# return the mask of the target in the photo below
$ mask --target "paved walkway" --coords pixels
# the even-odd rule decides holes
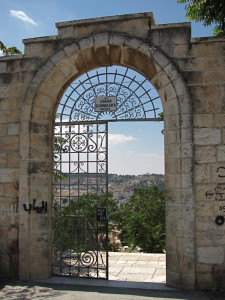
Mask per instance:
[[[165,254],[158,254],[136,253],[131,253],[109,252],[109,280],[128,281],[143,282],[166,283],[166,258]]]
[[[0,282],[0,299],[9,300],[26,300],[35,299],[40,300],[44,299],[77,300],[151,300],[174,299],[181,300],[187,299],[194,300],[212,300],[225,299],[224,293],[207,293],[200,291],[184,291],[168,288],[165,284],[165,254],[138,254],[116,253],[109,253],[109,280],[103,280],[76,278],[52,277],[47,280],[32,282],[22,282],[18,281]]]

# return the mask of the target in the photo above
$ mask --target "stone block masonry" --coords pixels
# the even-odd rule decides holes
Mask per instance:
[[[186,289],[224,288],[225,250],[225,184],[225,37],[191,38],[191,30],[190,23],[167,24],[156,24],[152,13],[136,14],[57,23],[58,35],[24,40],[25,48],[24,54],[0,58],[0,271],[0,277],[26,280],[47,278],[51,276],[51,226],[52,172],[53,159],[52,150],[53,138],[52,134],[56,108],[63,93],[71,81],[90,69],[116,64],[134,69],[150,80],[159,93],[163,105],[165,134],[166,222],[167,226],[166,281],[168,286]],[[46,202],[48,209],[39,214],[23,209],[33,203],[33,199]]]

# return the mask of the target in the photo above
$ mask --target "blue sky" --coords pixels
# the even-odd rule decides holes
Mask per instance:
[[[8,47],[15,46],[23,51],[22,39],[42,36],[57,35],[55,24],[57,22],[89,18],[143,12],[153,12],[157,24],[186,22],[184,4],[177,4],[177,0],[116,0],[110,1],[104,0],[28,0],[0,0],[0,40],[5,43]],[[140,122],[130,122],[128,123],[119,123],[110,125],[111,142],[109,155],[110,159],[109,164],[109,171],[114,173],[125,174],[160,173],[164,173],[164,163],[163,158],[164,154],[163,137],[161,133],[162,128],[162,124],[158,123]],[[192,37],[212,36],[212,27],[205,27],[200,23],[192,22]]]

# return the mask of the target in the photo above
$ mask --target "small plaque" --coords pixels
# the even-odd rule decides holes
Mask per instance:
[[[113,96],[104,96],[100,97],[96,97],[95,100],[95,111],[98,112],[112,111],[116,111],[117,109],[117,97]]]
[[[107,221],[107,212],[106,208],[97,208],[97,221]]]

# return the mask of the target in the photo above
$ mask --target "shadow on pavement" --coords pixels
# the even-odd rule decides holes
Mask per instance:
[[[209,300],[224,299],[224,295],[215,294],[201,291],[192,291],[170,290],[161,291],[157,290],[151,290],[128,288],[104,287],[88,286],[80,285],[60,284],[29,282],[29,283],[18,281],[5,281],[0,283],[0,299],[15,300],[46,299],[65,299],[67,300],[72,299],[81,300],[85,299],[90,300],[105,299],[103,300],[116,299],[122,300],[129,299],[144,299],[146,298],[155,300],[158,299],[171,299],[184,300],[182,299],[193,300],[207,299]]]

